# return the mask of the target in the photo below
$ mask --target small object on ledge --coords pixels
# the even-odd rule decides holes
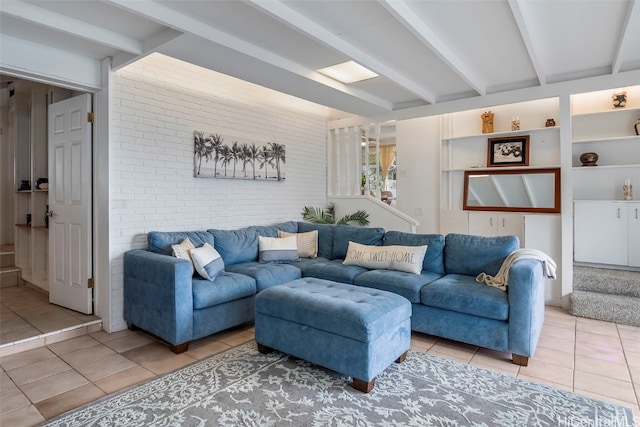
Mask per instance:
[[[627,92],[623,90],[615,92],[612,96],[613,102],[613,107],[616,108],[626,107],[627,97]]]
[[[632,188],[631,179],[629,178],[625,178],[625,183],[623,186],[623,196],[624,200],[633,200]]]
[[[490,111],[486,111],[488,112],[484,112],[481,116],[482,122],[482,133],[493,133],[493,128],[494,130],[493,124],[494,114]]]
[[[582,162],[582,166],[597,166],[597,162],[599,157],[597,153],[593,152],[585,152],[580,155],[580,161]]]
[[[512,118],[511,125],[511,130],[514,131],[520,130],[520,121],[518,116],[516,116]]]
[[[22,191],[31,190],[31,188],[29,180],[23,180],[22,179],[20,189],[19,187],[18,191]]]
[[[38,189],[43,189],[48,188],[48,178],[38,178],[36,182],[35,188]],[[46,188],[42,186],[45,184],[47,184]]]
[[[29,225],[31,224],[32,215],[30,214],[26,214],[26,224]]]
[[[638,117],[637,121],[634,127],[635,127],[635,131],[636,135],[640,135],[640,117]]]
[[[47,190],[49,188],[49,184],[47,183],[42,183],[41,185],[40,183],[39,189],[42,190]]]
[[[554,119],[552,117],[551,119],[547,119],[545,123],[545,127],[552,127],[556,126],[556,123]]]

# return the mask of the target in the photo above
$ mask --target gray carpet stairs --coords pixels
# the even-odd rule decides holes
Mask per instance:
[[[577,316],[613,322],[620,324],[640,327],[640,272],[632,271],[607,269],[579,266],[574,266],[573,292],[571,298],[571,313]]]

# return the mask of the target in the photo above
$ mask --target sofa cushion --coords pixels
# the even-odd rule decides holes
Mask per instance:
[[[309,232],[301,233],[290,233],[285,231],[279,230],[278,233],[278,237],[286,237],[295,236],[297,240],[297,250],[299,258],[313,258],[317,257],[318,249],[318,230],[314,230]]]
[[[336,227],[334,234],[333,249],[331,259],[345,259],[350,241],[365,245],[382,245],[382,241],[384,236],[384,229],[377,227],[372,228],[341,225]]]
[[[363,245],[353,242],[349,242],[348,250],[343,264],[348,265],[356,265],[372,269],[384,269],[393,270],[417,274],[421,273],[424,257],[428,246],[377,246]]]
[[[476,282],[475,276],[449,274],[423,287],[421,291],[421,303],[425,305],[472,315],[503,321],[508,319],[509,310],[508,293],[492,287]]]
[[[189,251],[196,248],[193,244],[189,239],[190,238],[186,238],[180,243],[172,246],[172,255],[177,258],[187,260],[191,265],[191,275],[195,274],[194,273],[194,266]]]
[[[354,278],[360,274],[368,271],[366,268],[353,265],[344,265],[341,259],[338,260],[322,261],[315,262],[305,267],[303,271],[303,277],[313,277],[348,284],[353,284]]]
[[[256,282],[256,290],[259,292],[266,288],[284,283],[301,278],[301,270],[296,266],[289,264],[267,264],[256,262],[248,262],[231,265],[225,268],[226,271],[243,274],[253,278]]]
[[[254,295],[256,292],[256,283],[254,279],[245,275],[235,273],[223,272],[212,282],[204,279],[194,278],[192,283],[193,303],[194,309],[203,309]]]
[[[419,274],[408,273],[396,271],[384,270],[370,270],[356,276],[353,281],[355,285],[393,292],[406,298],[413,303],[420,303],[421,297],[421,289],[427,284],[441,277],[442,275],[426,271],[423,271]]]
[[[271,237],[259,236],[259,262],[288,262],[295,261],[299,258],[297,250],[297,240],[295,236],[285,237]]]
[[[323,258],[332,259],[334,234],[335,225],[327,224],[315,224],[302,222],[298,222],[298,232],[301,233],[309,232],[314,230],[318,230],[318,256]]]
[[[445,239],[444,257],[445,265],[445,270],[447,274],[461,274],[476,277],[479,273],[484,272],[493,276],[497,273],[503,262],[508,255],[519,248],[518,236],[487,237],[459,234],[448,234]]]
[[[427,245],[428,247],[423,262],[422,270],[424,270],[439,274],[444,274],[444,267],[443,252],[445,239],[443,235],[439,234],[416,234],[394,231],[389,231],[384,234],[383,245],[393,245],[416,246]]]
[[[195,247],[199,247],[206,243],[214,246],[214,236],[205,231],[180,231],[172,232],[152,231],[147,234],[147,236],[149,251],[156,253],[167,255],[172,255],[173,251],[172,246],[180,243],[187,237]]]
[[[258,233],[254,230],[245,228],[236,230],[224,230],[212,229],[206,230],[214,236],[215,248],[221,255],[226,266],[241,263],[255,261],[258,259]]]
[[[283,231],[291,233],[296,233],[298,230],[298,225],[296,221],[288,221],[281,223],[272,225],[260,226],[252,226],[246,227],[250,230],[256,231],[260,236],[273,237],[278,237],[278,231]]]

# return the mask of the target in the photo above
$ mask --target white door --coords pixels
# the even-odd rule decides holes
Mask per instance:
[[[524,232],[524,215],[520,214],[499,213],[497,217],[497,232],[498,236],[503,236],[516,235],[519,240],[519,247],[525,247]]]
[[[635,267],[640,267],[640,203],[636,202],[628,203],[628,239],[629,237],[628,246],[628,265]]]
[[[624,202],[606,201],[575,201],[574,206],[574,260],[580,262],[621,265],[628,265],[628,238],[627,207]]]
[[[49,272],[50,302],[83,313],[89,314],[93,313],[92,300],[92,290],[89,286],[89,279],[92,275],[91,213],[92,167],[91,140],[92,127],[88,120],[88,114],[91,110],[91,95],[86,94],[49,105],[48,116],[49,202],[50,215],[49,222]]]

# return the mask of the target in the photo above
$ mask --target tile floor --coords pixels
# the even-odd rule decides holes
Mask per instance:
[[[167,346],[141,332],[122,331],[111,334],[100,331],[0,358],[0,426],[30,426],[104,396],[179,368],[253,339],[253,327],[249,325],[214,335],[192,343],[188,351],[179,355],[173,354]],[[511,364],[508,355],[417,333],[412,336],[412,349],[424,351],[572,391],[632,408],[637,418],[636,425],[640,427],[640,328],[575,317],[558,308],[548,306],[542,335],[535,356],[526,368]]]
[[[83,314],[49,303],[48,294],[27,285],[0,288],[0,356],[6,354],[7,344],[39,337],[45,338],[58,331],[80,327],[84,325],[94,324],[100,320],[97,316]]]

